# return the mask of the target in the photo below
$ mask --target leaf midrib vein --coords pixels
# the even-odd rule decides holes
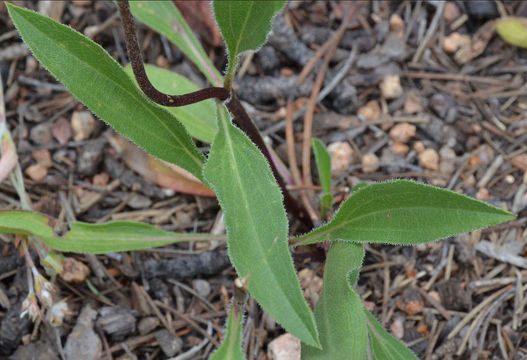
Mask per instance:
[[[302,239],[302,242],[307,241],[313,238],[317,238],[331,233],[347,225],[349,225],[360,220],[361,219],[369,216],[373,216],[390,211],[406,209],[418,210],[421,209],[437,209],[437,207],[427,206],[412,206],[410,207],[406,207],[388,208],[371,212],[352,218],[348,220],[343,220],[341,223],[331,226],[331,223],[327,224],[320,228],[313,231],[312,235],[307,234],[303,237],[298,238],[298,240]],[[352,214],[361,209],[359,208],[365,206],[375,200],[374,198],[368,202],[355,209],[352,209]],[[485,214],[490,212],[485,211],[473,210],[465,210]],[[460,210],[462,209],[450,208],[442,208],[445,209],[456,210]]]
[[[225,129],[225,138],[229,148],[230,148],[230,151],[232,162],[235,168],[235,174],[239,176],[234,176],[239,187],[240,191],[240,197],[245,205],[245,208],[249,214],[250,213],[250,209],[245,191],[240,180],[241,175],[237,159],[234,155],[235,151],[230,133],[228,127],[233,125],[227,123],[226,119],[222,119],[222,122]],[[270,270],[275,282],[281,289],[284,296],[286,292],[282,287],[282,285],[273,269],[268,261],[268,257],[266,256],[266,252],[262,245],[260,240],[261,238],[260,234],[256,230],[252,216],[249,216],[249,222],[256,241],[257,248],[261,254],[264,262]],[[304,322],[300,316],[297,317],[304,323]],[[279,242],[283,239],[278,239]],[[298,315],[296,311],[293,312]],[[287,296],[285,297],[289,300]]]

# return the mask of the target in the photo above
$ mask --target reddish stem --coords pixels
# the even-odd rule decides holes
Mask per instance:
[[[216,98],[222,101],[228,100],[225,104],[232,116],[234,122],[241,130],[245,132],[250,139],[263,153],[271,167],[273,174],[281,189],[284,197],[284,204],[288,212],[297,218],[311,230],[314,226],[312,220],[306,211],[289,192],[283,179],[280,175],[264,142],[258,130],[233,92],[226,88],[214,87],[205,88],[195,92],[181,95],[171,95],[163,93],[156,89],[149,80],[145,70],[143,61],[136,35],[135,23],[130,10],[129,4],[127,0],[119,0],[117,2],[122,20],[126,38],[126,46],[131,63],[134,75],[141,89],[148,98],[161,105],[175,107],[188,105],[212,98]]]

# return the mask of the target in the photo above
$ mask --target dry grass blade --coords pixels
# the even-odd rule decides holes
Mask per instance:
[[[337,48],[339,42],[343,35],[345,30],[359,6],[361,2],[356,2],[346,15],[339,29],[329,41],[331,43],[325,56],[324,61],[317,75],[313,89],[309,100],[307,109],[304,120],[303,144],[302,151],[302,165],[303,185],[312,185],[311,172],[310,163],[311,165],[311,143],[313,118],[316,104],[326,72],[332,57]]]

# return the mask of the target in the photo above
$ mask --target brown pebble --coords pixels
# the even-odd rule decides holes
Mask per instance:
[[[426,169],[436,171],[439,169],[439,156],[437,152],[433,149],[427,149],[425,150],[419,154],[418,158],[419,160],[419,164],[425,168]]]
[[[369,153],[362,156],[362,166],[363,164],[362,171],[365,173],[373,173],[379,169],[379,158],[373,153]]]
[[[382,96],[386,99],[394,99],[399,97],[403,94],[403,90],[400,81],[400,77],[397,75],[389,75],[384,77],[379,86],[381,91]]]
[[[168,69],[170,66],[170,64],[167,58],[162,55],[159,55],[156,60],[156,65],[161,68],[166,69]]]
[[[63,280],[67,282],[79,283],[83,283],[86,279],[90,272],[89,268],[81,262],[75,259],[70,257],[65,257],[63,263],[63,271],[59,274]]]
[[[301,345],[300,340],[288,333],[286,333],[274,339],[269,343],[268,348],[267,355],[270,360],[287,360],[300,359],[301,355]]]
[[[94,175],[92,182],[94,186],[104,187],[105,186],[109,183],[109,174],[105,172],[102,172],[102,173]]]
[[[414,114],[423,111],[423,107],[419,96],[413,92],[410,92],[406,94],[406,96],[404,106],[404,111],[409,114]]]
[[[513,157],[510,161],[512,165],[513,166],[527,173],[527,154],[521,154]]]
[[[393,152],[399,154],[403,155],[407,155],[410,149],[408,145],[400,142],[396,142],[390,146]]]
[[[280,71],[281,76],[286,76],[286,77],[294,75],[294,71],[292,69],[288,68],[282,68]]]
[[[403,143],[407,143],[411,138],[415,136],[416,132],[416,128],[414,125],[407,123],[401,123],[396,125],[390,130],[389,134],[390,138],[397,142]]]
[[[390,32],[394,33],[401,37],[404,36],[405,28],[405,24],[403,19],[397,14],[392,14],[390,18],[389,25]]]
[[[372,101],[367,102],[363,107],[359,108],[358,113],[359,114],[363,116],[365,120],[369,121],[376,120],[380,117],[381,113],[381,109],[377,101],[373,100],[370,100]]]
[[[72,113],[71,124],[74,133],[74,137],[75,141],[80,141],[89,138],[95,129],[96,125],[96,120],[93,116],[90,111],[76,111]]]
[[[329,145],[327,149],[331,157],[331,162],[332,176],[336,177],[340,176],[343,172],[347,170],[352,163],[353,150],[350,145],[346,142],[336,142]]]
[[[51,157],[49,150],[45,149],[40,149],[32,152],[32,156],[35,160],[39,164],[43,166],[48,169],[52,166],[52,162]]]
[[[420,141],[416,141],[413,146],[413,149],[419,154],[425,150],[424,144]]]
[[[471,41],[469,36],[467,35],[463,35],[456,32],[453,33],[445,37],[443,41],[443,50],[447,53],[453,53],[457,51],[459,49],[466,46],[470,46]]]
[[[404,336],[404,318],[399,316],[395,318],[390,327],[390,332],[391,330],[392,335],[401,340]]]
[[[476,199],[480,200],[484,200],[488,199],[492,197],[489,192],[486,188],[480,188],[476,194],[476,196],[475,194]]]

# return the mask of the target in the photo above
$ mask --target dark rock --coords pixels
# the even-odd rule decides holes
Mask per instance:
[[[48,122],[44,123],[42,123],[35,126],[31,129],[30,134],[30,138],[34,144],[43,145],[49,144],[52,140],[52,134],[51,130],[52,128],[52,124]]]
[[[179,257],[171,259],[149,259],[139,265],[140,270],[146,278],[171,278],[180,279],[214,275],[228,267],[230,263],[226,252],[213,252],[211,251],[192,256]]]
[[[95,141],[87,143],[82,149],[81,147],[80,153],[77,159],[77,170],[81,176],[91,176],[95,174],[98,170],[100,164],[103,158],[104,143],[105,143],[104,139],[100,139]]]
[[[181,339],[172,333],[165,329],[156,332],[154,335],[160,346],[164,354],[168,357],[172,357],[181,351],[183,343]]]
[[[495,18],[500,16],[498,12],[495,1],[491,0],[479,0],[477,1],[466,1],[465,4],[469,16],[478,19],[490,19]]]
[[[393,60],[402,60],[406,54],[406,46],[405,42],[403,38],[394,33],[390,33],[387,37],[380,50],[380,53],[388,57]]]
[[[389,147],[385,147],[382,151],[380,161],[384,166],[386,170],[389,174],[404,172],[406,170],[405,161],[405,156],[394,152]]]
[[[140,185],[138,192],[139,192],[150,198],[161,199],[165,197],[163,191],[158,187],[154,185],[147,183],[140,177],[134,174],[131,170],[127,169],[123,163],[117,160],[110,155],[105,157],[104,164],[104,169],[110,174],[112,178],[116,178],[120,179],[121,183],[129,189],[133,187],[136,183]]]
[[[465,142],[465,135],[460,132],[450,124],[447,124],[438,118],[430,115],[430,113],[423,114],[419,112],[418,116],[419,115],[429,116],[429,122],[424,124],[416,124],[421,131],[425,132],[427,136],[435,142],[441,144],[446,144],[451,147],[452,147],[457,151],[457,147]]]
[[[122,306],[110,306],[99,308],[99,317],[97,320],[96,324],[101,328],[116,341],[124,339],[128,335],[132,333],[136,330],[136,312]]]
[[[359,53],[364,53],[370,51],[376,44],[374,32],[370,30],[357,30],[353,31],[346,31],[343,36],[339,44],[339,47],[350,51],[355,45]],[[308,45],[323,45],[327,40],[331,38],[334,32],[327,27],[311,26],[304,26],[299,31],[301,40]]]
[[[160,321],[157,317],[153,316],[149,317],[146,317],[141,319],[137,325],[139,333],[142,335],[148,334],[160,325]]]
[[[436,286],[438,291],[440,295],[441,302],[446,309],[450,310],[454,310],[461,311],[469,309],[471,305],[471,297],[469,292],[463,289],[459,280],[455,279],[450,279],[439,282]]]
[[[340,114],[352,114],[357,110],[359,101],[358,101],[356,88],[354,87],[350,78],[346,76],[335,88],[330,94],[333,100],[332,101],[333,108]]]
[[[55,360],[59,358],[57,353],[52,345],[44,341],[39,341],[20,346],[16,351],[10,358],[12,360]]]
[[[256,54],[256,58],[264,74],[269,75],[274,75],[278,69],[280,65],[280,60],[274,48],[271,46],[266,45],[261,48]]]
[[[92,360],[99,359],[102,351],[102,343],[99,337],[95,332],[93,328],[93,322],[97,316],[97,312],[88,305],[83,308],[80,313],[73,329],[68,336],[64,349],[64,353],[67,360]]]
[[[265,104],[274,101],[279,98],[293,97],[291,98],[306,97],[311,93],[313,85],[313,80],[308,77],[300,86],[297,84],[298,76],[278,77],[263,76],[265,77],[245,76],[235,82],[235,89],[240,99],[252,104]]]
[[[268,43],[283,54],[292,61],[301,66],[307,64],[314,54],[314,51],[307,47],[304,43],[299,40],[291,28],[285,22],[283,15],[279,15],[274,18],[272,30],[268,39]]]
[[[429,102],[429,106],[439,117],[447,122],[452,122],[457,114],[456,102],[453,96],[448,94],[441,93],[437,93],[431,97]]]
[[[172,307],[174,306],[173,300],[168,287],[165,282],[158,278],[153,278],[150,282],[150,292],[153,293],[153,297],[161,301],[162,302],[167,304]]]
[[[22,337],[29,332],[29,328],[31,323],[27,316],[20,318],[20,312],[21,306],[26,294],[20,294],[18,300],[7,312],[3,318],[0,325],[0,355],[11,355],[17,348],[20,345]]]
[[[374,51],[366,54],[359,55],[356,63],[357,67],[368,70],[373,69],[383,64],[387,63],[391,59],[386,55],[382,54],[378,52]]]

